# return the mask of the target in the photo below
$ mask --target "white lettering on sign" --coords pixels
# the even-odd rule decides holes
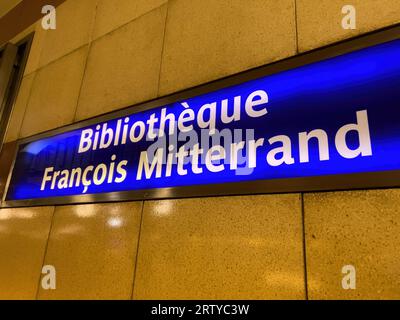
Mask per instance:
[[[138,167],[136,180],[166,177],[171,175],[171,168],[174,164],[173,160],[175,159],[177,164],[176,169],[177,175],[182,176],[187,175],[189,170],[196,174],[202,173],[202,170],[198,170],[197,164],[204,158],[205,168],[211,172],[219,172],[227,169],[232,170],[237,170],[237,165],[238,153],[244,149],[248,151],[247,155],[248,165],[251,169],[257,167],[257,148],[268,147],[266,161],[272,167],[276,167],[284,165],[291,165],[295,163],[293,148],[293,142],[288,135],[278,135],[270,138],[266,146],[263,138],[256,140],[244,141],[240,141],[240,149],[235,143],[235,147],[231,147],[230,154],[230,161],[226,161],[227,152],[223,145],[214,145],[207,150],[200,148],[199,144],[194,145],[190,150],[185,150],[184,146],[180,148],[178,153],[172,150],[168,153],[164,148],[157,148],[152,155],[148,150],[141,152]],[[334,139],[337,151],[343,158],[349,159],[361,156],[363,157],[372,155],[372,149],[368,123],[368,118],[366,109],[356,113],[357,123],[345,125],[339,128]],[[299,132],[298,137],[299,143],[298,147],[299,157],[299,162],[304,163],[309,162],[309,143],[311,139],[316,139],[318,143],[319,162],[329,160],[330,156],[328,134],[322,129],[316,129],[309,132]],[[352,131],[358,135],[358,147],[351,149],[348,144],[347,139],[347,135]],[[186,163],[185,168],[181,165]],[[166,159],[165,163],[162,159]]]
[[[42,191],[48,187],[52,190],[57,189],[64,189],[83,186],[83,193],[86,193],[91,185],[101,185],[104,183],[121,183],[126,179],[127,173],[125,168],[128,162],[126,159],[115,163],[116,157],[114,154],[111,158],[111,162],[109,165],[102,163],[95,167],[91,165],[84,168],[77,167],[71,170],[54,171],[54,167],[46,168],[42,179],[41,190]]]
[[[136,143],[140,142],[143,138],[150,140],[163,137],[168,124],[168,135],[174,134],[177,127],[180,132],[187,132],[193,129],[193,125],[195,122],[200,129],[207,129],[210,135],[214,134],[218,115],[224,125],[241,119],[240,111],[241,96],[238,96],[233,99],[234,107],[234,113],[231,117],[227,115],[228,101],[227,99],[217,102],[206,103],[201,106],[196,117],[195,113],[185,101],[179,104],[184,108],[178,117],[173,113],[167,113],[167,108],[162,108],[160,117],[158,119],[155,113],[151,114],[147,121],[136,121],[132,123],[131,117],[126,117],[117,121],[116,129],[109,128],[107,123],[96,126],[95,130],[90,128],[82,130],[78,153],[83,153],[91,150],[106,149],[112,146],[125,145],[127,142]],[[263,90],[258,90],[253,92],[246,98],[245,105],[246,114],[250,117],[254,118],[261,117],[267,114],[268,94]],[[217,114],[217,108],[220,105],[221,114]],[[159,128],[155,129],[158,124]]]
[[[246,97],[237,96],[232,99],[224,99],[204,103],[194,110],[187,102],[178,103],[183,108],[177,113],[172,113],[165,107],[158,113],[149,114],[146,120],[134,120],[134,115],[115,120],[112,125],[106,122],[91,128],[83,128],[80,135],[78,153],[83,154],[90,151],[112,148],[116,146],[128,144],[137,144],[144,140],[152,142],[146,150],[140,151],[135,168],[135,176],[132,180],[144,180],[192,174],[198,175],[205,172],[217,173],[227,170],[236,170],[244,163],[247,170],[239,174],[249,174],[256,168],[259,161],[264,161],[272,168],[310,162],[310,144],[317,153],[317,158],[311,161],[329,161],[333,153],[345,159],[372,156],[372,149],[367,110],[360,110],[355,113],[355,122],[338,126],[335,133],[319,128],[299,132],[296,137],[283,134],[276,134],[272,136],[254,139],[254,128],[246,129],[246,134],[244,138],[241,130],[225,128],[219,132],[217,125],[237,122],[244,118],[261,118],[269,115],[273,110],[266,110],[271,99],[265,90],[255,90]],[[128,159],[117,159],[117,155],[113,154],[110,160],[99,164],[65,170],[55,170],[54,166],[46,168],[43,174],[40,191],[81,187],[83,193],[87,193],[91,186],[124,182],[128,174]],[[179,148],[170,141],[174,138],[186,142]],[[261,149],[266,155],[262,157],[257,156]]]

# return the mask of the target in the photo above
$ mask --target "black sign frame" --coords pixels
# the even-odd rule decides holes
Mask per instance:
[[[82,195],[6,201],[6,197],[20,144],[27,143],[112,119],[127,116],[213,91],[232,86],[248,81],[330,58],[389,41],[400,39],[400,24],[369,33],[320,48],[217,80],[149,101],[144,102],[88,119],[35,135],[19,140],[16,149],[3,198],[1,208],[53,205],[61,205],[85,203],[165,199],[212,196],[229,196],[236,195],[315,192],[379,188],[391,188],[400,187],[400,170],[305,177],[283,179],[261,180],[219,184],[161,188]]]

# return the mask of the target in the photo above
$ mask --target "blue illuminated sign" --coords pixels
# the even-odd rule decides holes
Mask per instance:
[[[286,179],[400,170],[400,39],[388,42],[252,80],[236,85],[136,113],[133,107],[132,113],[63,133],[20,144],[6,196],[6,201],[102,194],[106,193],[220,184],[251,181]]]

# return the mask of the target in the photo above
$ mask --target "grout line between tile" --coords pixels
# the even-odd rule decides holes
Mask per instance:
[[[41,269],[39,273],[39,277],[37,286],[36,295],[35,299],[38,300],[39,296],[40,289],[41,285],[42,275],[42,269],[45,264],[46,257],[50,240],[51,234],[53,227],[54,220],[55,218],[56,206],[54,206],[53,209],[49,230],[46,243],[42,261]]]
[[[163,34],[163,38],[161,52],[160,63],[158,80],[157,89],[157,97],[161,96],[160,95],[160,94],[161,74],[162,70],[163,61],[165,45],[166,32],[168,16],[169,2],[167,2],[166,5],[166,14],[165,18]]]
[[[296,54],[299,54],[299,50],[298,33],[298,27],[297,10],[297,0],[294,0],[294,10],[295,26],[295,34],[296,50]]]
[[[301,193],[301,205],[302,225],[302,234],[303,252],[304,270],[305,296],[306,300],[309,300],[308,289],[308,285],[307,266],[307,261],[306,242],[306,238],[305,231],[306,233],[305,222],[305,216],[304,197],[304,193]]]
[[[78,95],[77,99],[73,116],[71,121],[72,123],[77,121],[76,118],[79,104],[80,96],[81,98],[82,89],[86,74],[89,56],[91,49],[92,44],[93,42],[93,38],[92,38],[95,27],[96,19],[97,16],[98,2],[96,4],[95,11],[93,15],[90,34],[89,37],[89,41],[87,45],[87,49],[83,72],[81,81]]]
[[[143,199],[142,204],[140,218],[139,228],[137,244],[136,249],[135,261],[134,266],[133,276],[132,283],[132,287],[131,292],[130,299],[133,300],[134,293],[134,289],[137,271],[137,267],[139,256],[139,250],[140,246],[141,234],[143,223],[143,219],[145,202]]]

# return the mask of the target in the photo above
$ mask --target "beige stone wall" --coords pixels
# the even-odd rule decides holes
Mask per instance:
[[[398,190],[348,192],[211,198],[15,209],[1,209],[0,214],[0,298],[56,299],[60,298],[187,299],[205,298],[306,299],[355,298],[400,298],[399,243],[400,199]],[[32,29],[36,31],[28,63],[7,133],[8,142],[197,85],[400,22],[400,0],[355,0],[351,2],[357,8],[357,30],[350,31],[340,28],[341,7],[349,1],[330,0],[68,0],[57,9],[57,31],[43,31],[39,22],[17,37],[15,42]],[[44,292],[39,285],[42,264],[54,264],[57,269],[58,290]],[[342,290],[341,285],[341,267],[346,264],[354,264],[358,273],[356,290]]]

